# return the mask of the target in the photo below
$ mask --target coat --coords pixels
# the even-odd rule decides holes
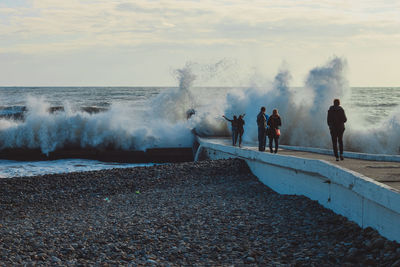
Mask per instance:
[[[268,135],[270,137],[275,137],[276,133],[276,129],[280,129],[279,128],[281,125],[281,119],[279,115],[271,115],[268,120],[267,125],[269,126]]]
[[[327,123],[331,131],[334,130],[344,130],[345,128],[344,124],[347,120],[344,109],[340,106],[331,106],[328,111],[327,119]]]

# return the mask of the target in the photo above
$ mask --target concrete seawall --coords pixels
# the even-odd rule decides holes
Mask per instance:
[[[324,160],[304,158],[300,157],[259,152],[251,149],[233,147],[213,142],[206,139],[198,138],[199,146],[195,157],[196,161],[205,158],[215,159],[240,158],[245,160],[253,173],[266,185],[280,194],[304,195],[337,213],[342,215],[355,222],[363,228],[372,227],[388,239],[400,242],[400,191],[374,180],[359,173],[332,164]]]

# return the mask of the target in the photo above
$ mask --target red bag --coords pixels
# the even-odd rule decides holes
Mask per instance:
[[[276,136],[280,136],[280,129],[275,129],[275,132]]]

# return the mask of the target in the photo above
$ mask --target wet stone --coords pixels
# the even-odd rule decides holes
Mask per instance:
[[[252,257],[246,257],[245,262],[248,263],[254,263],[255,261],[256,260]]]
[[[0,265],[9,266],[192,266],[338,266],[370,265],[399,266],[400,244],[383,239],[373,228],[363,229],[305,197],[299,196],[279,195],[258,181],[250,172],[244,161],[231,159],[173,164],[127,169],[118,169],[11,179],[0,179]]]

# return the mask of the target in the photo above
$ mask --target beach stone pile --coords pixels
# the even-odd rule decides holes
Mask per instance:
[[[0,179],[0,266],[94,266],[271,266],[400,266],[400,245],[384,238],[371,228],[362,229],[353,223],[305,197],[299,196],[279,195],[261,183],[250,172],[244,161],[232,159],[226,160],[194,162],[125,169],[118,169],[77,173],[48,175],[26,178]]]

